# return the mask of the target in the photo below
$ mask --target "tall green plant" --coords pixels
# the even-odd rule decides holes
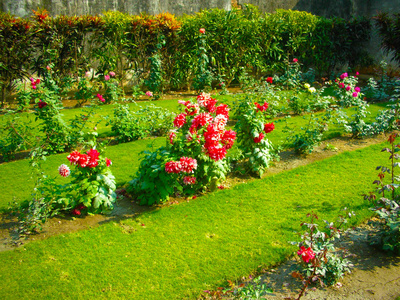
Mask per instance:
[[[0,95],[1,107],[4,107],[7,98],[14,89],[17,81],[25,79],[29,76],[30,69],[30,65],[33,59],[35,32],[32,28],[32,23],[27,20],[15,17],[9,14],[4,13],[0,13]]]

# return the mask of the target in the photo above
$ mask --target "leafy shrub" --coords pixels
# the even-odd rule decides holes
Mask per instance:
[[[35,142],[34,138],[31,134],[33,128],[30,124],[29,115],[25,121],[24,117],[18,113],[10,112],[5,116],[5,118],[0,125],[0,129],[2,133],[0,139],[0,152],[3,161],[14,160],[16,152],[27,149],[32,146]]]
[[[127,142],[137,140],[146,136],[147,124],[146,126],[145,118],[133,113],[129,109],[129,105],[117,104],[114,110],[114,118],[106,124],[111,126],[111,128],[118,142]]]
[[[146,153],[146,162],[142,161],[135,179],[130,182],[130,190],[135,197],[139,199],[141,204],[151,204],[165,201],[174,192],[181,192],[187,195],[191,195],[208,187],[213,190],[217,187],[219,182],[224,179],[229,169],[226,159],[227,150],[232,147],[236,136],[234,131],[225,129],[229,116],[229,109],[227,105],[223,104],[216,106],[216,100],[211,98],[209,94],[202,94],[197,97],[197,104],[190,101],[179,101],[185,108],[185,113],[178,114],[172,123],[178,130],[170,132],[167,148],[161,148],[152,153]],[[161,194],[156,190],[161,187]]]
[[[59,88],[52,79],[50,73],[43,81],[31,79],[32,87],[35,91],[32,95],[35,100],[36,106],[35,110],[36,120],[41,120],[40,129],[45,135],[44,146],[47,152],[52,153],[63,152],[68,149],[70,145],[69,134],[67,125],[62,118],[60,111],[63,107],[59,95]]]
[[[247,169],[261,176],[266,168],[268,168],[270,162],[274,157],[273,147],[271,142],[264,135],[274,130],[275,126],[274,123],[266,123],[269,116],[267,115],[268,103],[266,102],[262,105],[256,102],[253,102],[251,94],[247,94],[240,102],[235,113],[238,119],[235,128],[237,132],[238,142],[238,148],[242,151],[243,158],[247,160]]]
[[[379,13],[375,18],[375,22],[378,26],[379,32],[382,38],[382,43],[381,48],[387,53],[392,52],[393,50],[394,55],[394,59],[398,62],[400,62],[400,42],[399,38],[400,32],[400,13],[396,13],[390,16],[389,13]]]
[[[375,238],[370,242],[380,245],[383,250],[391,251],[396,253],[400,253],[400,199],[397,191],[399,178],[395,173],[395,167],[399,164],[397,161],[400,157],[400,145],[396,144],[395,143],[398,133],[392,133],[389,137],[390,148],[384,148],[382,152],[389,152],[390,167],[379,166],[375,169],[381,171],[378,175],[379,180],[376,180],[372,183],[376,184],[376,190],[363,197],[369,200],[375,205],[371,209],[376,212],[379,217],[381,222],[373,224],[379,231]],[[385,173],[388,173],[389,181],[388,183],[384,183]],[[380,199],[376,201],[377,193],[381,195]]]
[[[326,224],[326,231],[320,231],[315,221],[319,218],[314,214],[309,214],[310,223],[305,222],[300,225],[306,230],[301,236],[301,241],[299,244],[299,250],[297,253],[300,257],[304,266],[302,273],[297,272],[293,272],[292,276],[303,280],[303,287],[299,294],[298,299],[302,297],[311,283],[316,282],[321,284],[321,286],[332,285],[338,281],[346,272],[350,272],[350,268],[354,265],[346,258],[343,249],[340,253],[334,245],[335,239],[339,239],[341,235],[340,227],[348,221],[344,216],[340,216],[336,225],[332,222],[324,221]],[[351,217],[355,214],[351,212],[346,216]]]
[[[171,112],[167,109],[155,106],[156,105],[151,104],[140,110],[135,114],[142,116],[143,122],[143,126],[145,123],[149,134],[156,136],[165,136],[169,131],[173,129],[173,121],[176,115],[176,114]]]
[[[112,174],[109,168],[111,164],[110,160],[101,156],[102,149],[99,144],[92,144],[90,149],[85,154],[78,151],[71,152],[67,157],[71,164],[75,165],[75,169],[72,173],[72,181],[64,189],[66,196],[57,200],[64,210],[68,209],[72,209],[72,213],[76,215],[80,215],[82,211],[93,213],[108,213],[113,209],[113,205],[116,200],[116,196],[115,189],[116,189],[115,178]],[[69,168],[64,164],[59,167],[59,174],[64,177],[68,177],[70,173]],[[96,148],[100,150],[99,152]]]

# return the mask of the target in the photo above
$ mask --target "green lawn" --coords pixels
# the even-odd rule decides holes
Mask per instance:
[[[308,212],[316,212],[322,219],[335,220],[341,208],[346,206],[357,213],[356,219],[348,225],[356,224],[372,215],[361,195],[372,190],[372,182],[376,177],[375,166],[388,163],[387,153],[379,152],[384,145],[376,145],[364,149],[345,153],[302,167],[236,186],[231,189],[208,194],[195,200],[145,213],[138,218],[104,224],[97,228],[53,237],[42,241],[32,242],[13,251],[0,253],[0,299],[196,299],[203,290],[211,290],[226,284],[226,280],[234,280],[252,273],[261,267],[271,266],[286,259],[295,249],[288,242],[296,239],[295,233]]]

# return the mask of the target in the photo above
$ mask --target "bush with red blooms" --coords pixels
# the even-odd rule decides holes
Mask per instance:
[[[80,215],[87,212],[94,213],[105,213],[109,212],[113,209],[113,205],[116,200],[116,196],[115,189],[116,189],[115,178],[112,174],[109,168],[112,164],[111,160],[101,156],[102,149],[96,150],[99,146],[95,142],[90,144],[90,149],[86,151],[73,151],[66,157],[72,166],[75,166],[74,170],[71,172],[68,166],[63,163],[59,168],[59,174],[64,177],[71,175],[72,181],[64,187],[67,195],[59,200],[64,209],[70,209],[73,215]]]
[[[251,98],[252,94],[246,94],[243,99],[240,100],[240,104],[235,113],[238,119],[235,128],[238,138],[238,147],[241,151],[242,157],[245,161],[246,170],[255,173],[261,176],[266,168],[268,168],[270,161],[274,158],[273,147],[267,137],[269,133],[273,131],[275,127],[274,123],[267,121],[271,117],[268,113],[268,102],[260,103],[254,102]]]
[[[208,187],[212,190],[219,185],[218,182],[224,179],[229,170],[229,166],[226,160],[227,151],[232,147],[236,138],[236,133],[232,130],[227,130],[225,127],[229,118],[229,107],[225,104],[217,104],[217,100],[212,98],[209,94],[201,93],[194,102],[190,101],[177,101],[184,106],[183,113],[178,114],[173,122],[175,130],[170,132],[167,138],[167,147],[163,147],[152,153],[147,152],[145,158],[141,163],[136,178],[130,182],[130,192],[143,204],[152,204],[168,200],[169,196],[178,191],[187,195],[191,195]]]
[[[336,224],[332,222],[324,221],[326,225],[326,230],[321,232],[318,228],[318,224],[315,223],[318,218],[315,214],[309,214],[306,216],[310,218],[310,223],[303,222],[301,225],[306,231],[302,234],[300,243],[293,243],[300,245],[297,254],[301,259],[300,263],[304,266],[303,272],[293,272],[291,276],[301,279],[303,283],[303,287],[296,299],[300,299],[306,292],[308,286],[313,283],[320,283],[322,286],[335,284],[346,272],[350,272],[352,265],[350,261],[346,258],[346,253],[342,247],[339,251],[334,245],[334,240],[341,238],[341,228],[343,224],[347,222],[347,217],[352,217],[354,213],[346,212],[347,216],[339,216]]]

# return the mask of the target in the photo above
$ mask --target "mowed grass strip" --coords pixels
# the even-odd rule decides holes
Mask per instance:
[[[387,153],[379,152],[385,145],[379,144],[352,152],[348,152],[305,166],[206,195],[195,200],[146,213],[135,219],[107,223],[97,228],[53,237],[46,240],[31,243],[12,251],[0,253],[0,299],[196,299],[203,290],[211,290],[226,284],[226,280],[233,280],[250,274],[261,267],[272,266],[286,259],[296,249],[287,242],[298,238],[294,231],[300,231],[300,223],[307,220],[306,214],[312,212],[317,213],[321,219],[335,220],[343,207],[347,207],[358,214],[348,225],[354,225],[371,216],[368,203],[363,200],[362,194],[373,189],[372,182],[376,177],[375,166],[389,163]]]

